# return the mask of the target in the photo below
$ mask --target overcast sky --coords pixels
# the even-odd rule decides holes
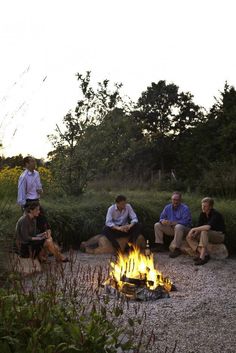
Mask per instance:
[[[144,89],[153,81],[157,82],[162,79],[176,83],[182,90],[192,92],[195,97],[195,102],[209,108],[213,102],[213,97],[218,95],[226,80],[232,85],[236,85],[236,49],[235,42],[236,32],[235,9],[234,0],[147,0],[143,1],[137,0],[39,0],[2,0],[0,4],[0,64],[0,138],[3,144],[2,155],[32,154],[38,157],[45,157],[52,147],[46,136],[54,131],[56,123],[60,123],[67,111],[75,107],[79,91],[75,73],[91,70],[94,82],[107,78],[114,82],[122,82],[124,86],[123,92],[136,100]]]

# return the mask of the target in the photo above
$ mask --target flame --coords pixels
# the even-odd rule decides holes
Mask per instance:
[[[117,284],[119,289],[121,290],[124,284],[124,281],[122,281],[122,278],[127,277],[127,278],[144,280],[146,279],[146,284],[149,289],[153,290],[159,286],[164,286],[165,290],[169,292],[171,290],[172,282],[168,278],[164,278],[162,274],[155,268],[153,254],[151,253],[147,256],[141,253],[138,247],[133,246],[132,250],[127,254],[120,253],[118,254],[116,262],[111,262],[110,266],[111,266],[110,276],[114,279]]]

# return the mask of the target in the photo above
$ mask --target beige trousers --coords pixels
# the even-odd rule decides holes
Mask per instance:
[[[203,231],[198,233],[195,238],[188,236],[187,235],[186,239],[190,247],[195,251],[196,251],[198,247],[203,247],[207,248],[209,242],[215,244],[223,243],[224,241],[225,236],[223,232],[210,230],[208,231]]]
[[[161,244],[163,244],[163,240],[164,234],[174,237],[173,242],[172,240],[171,247],[174,248],[180,248],[184,235],[186,235],[189,231],[191,229],[187,227],[180,224],[178,224],[175,226],[164,225],[158,222],[154,225],[155,237],[155,242]]]

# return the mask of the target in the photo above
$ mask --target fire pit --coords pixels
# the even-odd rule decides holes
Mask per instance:
[[[174,286],[168,277],[164,277],[159,271],[155,269],[153,253],[149,252],[149,255],[141,253],[140,249],[137,247],[133,247],[128,254],[119,253],[115,262],[110,262],[110,271],[109,278],[105,281],[104,286],[106,293],[117,294],[121,294],[130,299],[145,301],[150,300],[156,300],[162,298],[169,298],[169,292],[175,288]]]

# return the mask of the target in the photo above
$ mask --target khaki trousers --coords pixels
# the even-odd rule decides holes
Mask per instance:
[[[163,240],[164,234],[174,237],[170,247],[175,248],[180,248],[184,235],[185,235],[189,232],[190,228],[180,224],[178,224],[175,226],[164,225],[158,222],[154,225],[155,237],[155,242],[161,244],[163,244]]]
[[[195,238],[188,236],[187,235],[186,239],[190,247],[195,251],[196,251],[198,247],[203,247],[207,248],[209,242],[215,244],[219,244],[224,242],[224,240],[225,236],[223,232],[210,230],[208,231],[203,231],[198,233]]]

